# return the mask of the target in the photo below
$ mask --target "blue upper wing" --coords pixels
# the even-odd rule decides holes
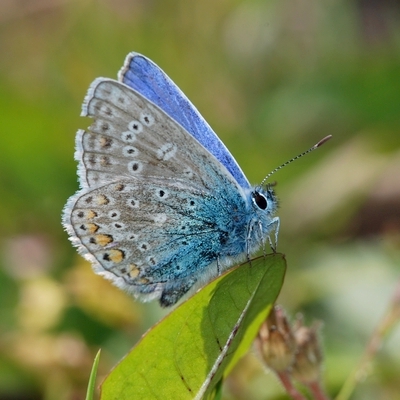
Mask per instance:
[[[159,107],[172,118],[180,124],[224,165],[238,183],[243,188],[250,188],[250,184],[238,164],[225,146],[194,106],[183,93],[165,73],[154,63],[144,56],[137,53],[129,53],[123,66],[118,75],[119,80],[138,92]]]

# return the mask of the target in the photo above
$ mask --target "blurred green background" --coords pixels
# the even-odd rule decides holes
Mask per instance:
[[[260,182],[269,171],[330,133],[335,137],[319,150],[274,175],[280,200],[281,229],[278,250],[286,254],[288,265],[286,280],[279,301],[293,317],[299,311],[309,323],[315,319],[324,321],[322,334],[326,361],[324,379],[329,395],[334,396],[359,360],[369,338],[391,301],[400,272],[400,2],[392,0],[325,1],[315,0],[205,0],[201,1],[121,0],[85,1],[42,0],[30,1],[1,0],[0,5],[0,106],[1,110],[0,191],[0,400],[74,400],[83,398],[92,361],[98,348],[103,348],[99,376],[103,376],[163,314],[156,304],[139,304],[92,273],[89,265],[72,248],[60,224],[61,211],[68,197],[77,191],[76,164],[73,158],[75,132],[90,122],[80,117],[80,107],[89,84],[98,76],[115,77],[128,51],[142,52],[162,67],[194,103],[233,154],[252,183]],[[371,374],[356,390],[352,399],[400,399],[400,329],[391,332],[371,367]],[[265,373],[252,352],[238,366],[224,388],[225,399],[287,399],[273,375]]]

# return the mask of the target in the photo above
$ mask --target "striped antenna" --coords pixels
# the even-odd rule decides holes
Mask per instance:
[[[306,151],[298,155],[287,161],[270,172],[262,181],[259,186],[261,187],[267,181],[269,177],[279,170],[296,160],[313,151],[325,143],[330,139],[332,138],[332,135],[328,135],[322,139],[317,143]]]

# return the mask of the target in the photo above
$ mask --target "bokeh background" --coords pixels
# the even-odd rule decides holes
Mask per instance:
[[[89,265],[72,248],[60,224],[61,211],[68,197],[77,190],[76,164],[73,159],[75,131],[90,124],[78,114],[89,84],[98,76],[115,77],[129,51],[144,53],[162,67],[194,103],[234,155],[252,183],[258,183],[272,169],[329,134],[335,137],[319,150],[275,174],[281,205],[280,251],[286,254],[289,269],[279,301],[291,316],[301,311],[308,324],[316,319],[324,322],[322,337],[325,353],[324,381],[329,395],[334,396],[361,358],[370,335],[383,317],[393,296],[400,270],[400,2],[395,0],[204,0],[200,1],[122,0],[83,1],[73,0],[1,0],[0,5],[0,255],[0,400],[82,400],[94,355],[102,347],[100,377],[104,375],[163,314],[156,304],[139,304],[92,273]],[[352,399],[400,399],[400,329],[391,330],[362,384],[358,385]],[[239,364],[225,385],[224,399],[287,399],[273,375],[265,372],[252,352]]]

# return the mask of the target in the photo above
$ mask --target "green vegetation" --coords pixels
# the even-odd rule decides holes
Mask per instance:
[[[400,391],[399,329],[391,331],[399,305],[394,303],[391,323],[380,323],[393,301],[400,263],[400,9],[396,2],[382,1],[335,2],[270,0],[262,1],[116,1],[90,2],[44,0],[33,2],[1,2],[0,7],[0,106],[1,114],[0,197],[0,398],[62,400],[85,398],[92,362],[99,348],[103,349],[97,374],[100,382],[143,334],[166,313],[155,304],[139,304],[96,275],[72,247],[61,227],[61,211],[68,197],[77,190],[76,163],[73,158],[75,132],[91,123],[78,115],[89,84],[98,76],[115,78],[128,52],[137,50],[155,61],[183,90],[222,139],[253,184],[261,181],[270,170],[330,134],[334,138],[320,149],[273,175],[281,205],[279,212],[281,223],[278,251],[285,254],[288,268],[279,300],[290,317],[301,311],[307,324],[321,319],[325,363],[324,376],[325,390],[333,399],[361,360],[373,331],[380,327],[386,339],[354,388],[353,400],[395,399]],[[250,351],[223,382],[222,399],[284,399],[285,395],[274,374],[266,374],[255,355]]]

